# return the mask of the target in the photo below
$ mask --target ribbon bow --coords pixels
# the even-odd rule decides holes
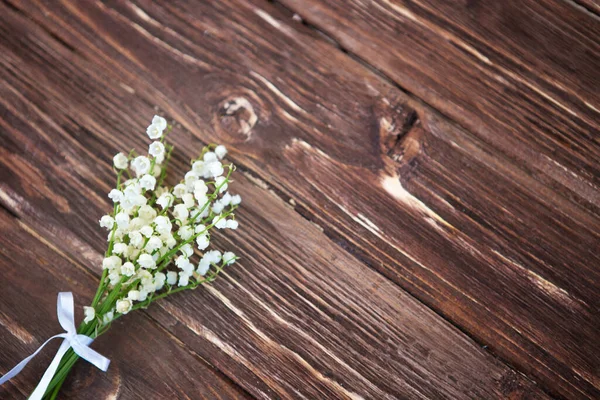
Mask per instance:
[[[44,346],[52,340],[58,338],[64,339],[55,356],[36,388],[29,398],[31,400],[41,400],[59,365],[62,358],[69,348],[73,347],[73,350],[77,355],[91,363],[104,372],[107,370],[110,360],[88,347],[94,341],[90,337],[77,333],[74,321],[74,302],[72,292],[61,292],[58,294],[57,307],[57,314],[59,322],[62,327],[66,332],[51,337],[45,342],[31,355],[24,359],[0,379],[0,385],[1,385],[20,373],[23,368],[42,350]]]

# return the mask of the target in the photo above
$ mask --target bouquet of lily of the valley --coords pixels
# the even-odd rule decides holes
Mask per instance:
[[[56,398],[62,384],[75,363],[81,357],[105,371],[110,361],[87,346],[95,339],[107,331],[113,321],[134,310],[148,307],[152,302],[184,290],[197,288],[201,284],[213,281],[225,267],[234,263],[237,258],[234,253],[209,250],[212,229],[237,229],[238,223],[234,218],[234,212],[241,202],[241,197],[227,192],[231,175],[235,168],[232,164],[226,165],[222,161],[227,152],[223,145],[210,145],[205,147],[197,159],[191,161],[191,169],[175,187],[166,186],[164,182],[173,146],[165,141],[170,128],[164,118],[155,115],[146,133],[153,141],[149,146],[148,155],[138,155],[133,149],[129,154],[119,153],[113,159],[116,176],[116,186],[108,195],[114,204],[113,212],[100,218],[100,226],[108,231],[108,246],[102,265],[103,271],[97,291],[91,304],[84,308],[85,319],[76,331],[74,326],[72,293],[60,293],[58,301],[58,318],[66,333],[54,336],[66,339],[30,399]],[[18,373],[37,352],[24,360],[0,380],[0,385]]]

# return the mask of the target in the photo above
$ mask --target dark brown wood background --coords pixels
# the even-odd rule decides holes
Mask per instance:
[[[177,147],[170,179],[174,182],[205,143],[223,142],[240,168],[233,187],[245,198],[239,214],[240,230],[216,237],[218,248],[234,248],[243,259],[213,284],[125,317],[93,346],[113,361],[106,374],[80,361],[62,391],[63,398],[152,399],[168,398],[431,399],[600,399],[600,6],[593,0],[386,0],[176,1],[120,0],[94,1],[4,1],[0,2],[0,226],[0,370],[2,374],[60,329],[55,316],[56,292],[73,290],[79,308],[90,301],[97,284],[106,238],[96,221],[110,209],[111,159],[116,151],[148,145],[143,133],[154,112],[176,123],[172,137]],[[19,377],[0,387],[0,398],[24,398],[34,387],[53,355],[56,343],[39,355]]]

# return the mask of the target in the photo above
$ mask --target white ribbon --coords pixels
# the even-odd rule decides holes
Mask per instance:
[[[62,358],[68,349],[72,347],[74,351],[78,356],[94,365],[98,368],[105,372],[109,366],[110,360],[88,347],[94,340],[90,337],[77,333],[74,321],[74,304],[72,292],[61,292],[58,294],[57,307],[57,315],[60,324],[66,332],[54,336],[50,338],[39,347],[34,353],[23,360],[1,378],[0,379],[0,386],[20,373],[27,363],[39,353],[47,343],[56,338],[63,338],[64,340],[58,350],[56,355],[34,391],[29,398],[31,400],[41,400],[56,371]]]

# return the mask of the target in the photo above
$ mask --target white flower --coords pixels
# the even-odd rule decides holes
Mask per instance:
[[[215,180],[215,187],[218,188],[219,188],[219,193],[222,193],[226,191],[228,187],[227,178],[223,176],[218,176]]]
[[[220,251],[216,250],[213,250],[206,252],[202,259],[206,259],[209,263],[218,263],[221,259],[222,256],[221,255]]]
[[[113,163],[116,169],[123,169],[127,168],[128,164],[128,160],[127,156],[122,153],[117,153],[113,158]]]
[[[230,203],[232,206],[240,204],[242,200],[240,195],[233,195]]]
[[[133,260],[137,259],[137,258],[141,252],[141,250],[133,246],[130,246],[129,251],[129,259]]]
[[[111,230],[113,228],[115,221],[110,215],[106,215],[102,216],[99,222],[101,227]]]
[[[169,193],[170,192],[170,188],[166,186],[161,186],[157,188],[155,192],[157,196],[159,196],[165,193]]]
[[[118,228],[125,230],[128,228],[129,224],[129,216],[126,212],[121,212],[116,215],[115,220],[117,224]]]
[[[149,154],[156,158],[164,156],[165,151],[165,147],[163,143],[156,141],[155,141],[149,145]]]
[[[187,225],[186,226],[182,226],[178,231],[179,236],[182,240],[186,241],[190,239],[191,238],[193,234],[193,230],[191,226]]]
[[[129,237],[130,241],[129,243],[137,248],[141,248],[142,244],[143,246],[144,240],[142,234],[138,231],[133,231],[129,233]]]
[[[148,293],[152,293],[155,292],[155,285],[153,280],[148,280],[150,281],[145,281],[142,286],[141,291],[144,291]]]
[[[121,266],[121,274],[125,276],[130,277],[134,275],[135,273],[135,268],[134,264],[130,262],[127,262]]]
[[[121,266],[122,262],[121,258],[113,255],[103,259],[102,267],[105,269],[112,270]]]
[[[198,177],[197,173],[192,170],[186,173],[184,180],[186,187],[187,191],[191,192],[193,190],[195,182],[198,181],[199,177]]]
[[[194,195],[199,205],[202,207],[209,202],[209,200],[206,194],[199,194],[199,192],[195,192]],[[205,207],[205,211],[208,211],[208,205],[206,209]],[[200,217],[203,218],[202,214]]]
[[[134,198],[134,205],[139,206],[141,206],[146,205],[147,201],[147,199],[146,197],[142,195],[139,195]]]
[[[209,204],[204,207],[203,205],[203,210],[196,218],[197,221],[204,219],[209,216],[210,211]]]
[[[156,201],[156,203],[160,205],[163,209],[167,208],[173,201],[174,200],[174,196],[172,194],[168,193],[164,193],[160,195]]]
[[[217,161],[218,161],[218,159],[217,154],[216,154],[213,152],[206,152],[203,157],[203,161],[206,163]]]
[[[115,242],[113,246],[113,253],[122,255],[125,257],[127,257],[129,253],[129,247],[127,244],[120,242]]]
[[[194,265],[186,258],[184,258],[180,257],[180,259],[183,261],[179,263],[178,267],[184,272],[189,275],[191,275],[193,273],[194,269]]]
[[[203,258],[204,259],[201,259],[198,265],[198,267],[196,271],[199,275],[203,276],[207,273],[210,268],[211,263],[207,261]]]
[[[188,259],[185,255],[185,254],[177,257],[174,262],[177,267],[180,268],[186,263],[190,261]]]
[[[156,225],[156,230],[159,234],[164,235],[169,234],[171,231],[172,225],[169,219],[165,216],[159,216],[155,218],[154,222]]]
[[[195,204],[194,196],[190,193],[187,193],[182,196],[183,205],[184,204],[186,208],[190,208],[194,206]]]
[[[113,189],[109,192],[108,197],[114,202],[112,203],[117,203],[121,201],[123,198],[123,193],[120,191],[116,189]]]
[[[138,215],[140,219],[148,223],[153,221],[156,217],[157,213],[155,209],[148,205],[142,205],[138,210]]]
[[[138,301],[142,302],[146,300],[147,299],[148,291],[147,291],[143,288],[139,290],[140,294],[139,295],[139,299]]]
[[[189,211],[185,204],[179,204],[174,207],[173,212],[173,216],[177,219],[185,223],[185,222],[189,216]]]
[[[215,177],[223,174],[224,171],[221,163],[218,159],[217,155],[212,152],[207,152],[204,156],[204,161],[197,161],[193,163],[192,168],[193,171],[200,176],[207,178]]]
[[[200,180],[196,180],[198,181],[194,182],[194,186],[193,190],[194,192],[194,196],[199,197],[197,196],[205,195],[208,191],[208,187],[205,182],[206,181]]]
[[[130,290],[128,294],[128,299],[132,301],[137,301],[139,300],[140,292],[137,290]]]
[[[190,274],[185,273],[187,272],[181,271],[179,274],[179,279],[178,286],[187,286],[189,283],[189,277],[192,275]]]
[[[137,156],[131,163],[131,168],[133,169],[137,176],[140,176],[146,174],[150,171],[151,166],[151,162],[147,157],[143,156]]]
[[[158,249],[162,247],[163,244],[160,238],[156,236],[151,236],[147,243],[146,242],[145,250],[151,253]]]
[[[141,251],[134,246],[130,245],[127,250],[127,256],[128,258],[133,260],[136,259]]]
[[[206,252],[200,261],[197,269],[197,273],[203,276],[209,271],[211,263],[218,263],[221,259],[221,253],[217,250],[211,250],[213,251]]]
[[[152,124],[156,125],[160,130],[163,130],[167,128],[167,123],[166,119],[160,116],[156,115],[155,115],[152,120]]]
[[[205,165],[203,161],[195,161],[192,165],[192,171],[198,175],[200,176],[204,174],[204,169]]]
[[[173,194],[175,197],[180,198],[186,193],[187,193],[187,189],[185,185],[183,184],[179,184],[175,186],[173,190]]]
[[[214,151],[216,155],[219,159],[223,159],[227,153],[227,150],[225,146],[223,145],[218,145],[215,149]]]
[[[138,230],[147,224],[148,221],[144,218],[140,218],[143,209],[151,206],[145,205],[138,209],[138,217],[133,218],[130,220],[129,227],[129,231]],[[152,219],[150,222],[153,222],[153,217]]]
[[[120,276],[118,272],[116,271],[112,271],[108,276],[110,283],[110,284],[114,286],[115,285],[119,282],[120,278]]]
[[[178,277],[177,272],[173,271],[169,271],[168,273],[167,271],[167,282],[169,285],[173,285],[178,282],[177,281]]]
[[[142,281],[142,285],[144,284],[143,282],[145,281],[147,282],[152,280],[152,273],[144,269],[140,269],[137,273],[137,278],[138,278]]]
[[[163,131],[159,130],[158,126],[152,124],[148,126],[147,131],[146,131],[149,138],[153,139],[157,139],[161,137],[162,136],[162,132]]]
[[[234,263],[237,257],[236,256],[233,252],[229,251],[227,252],[225,252],[222,257],[223,261],[226,265],[230,265]]]
[[[213,161],[215,162],[211,162],[205,166],[205,177],[208,173],[208,177],[217,177],[223,174],[224,170],[222,164],[218,161]]]
[[[224,207],[223,203],[221,201],[217,201],[213,204],[212,209],[213,213],[218,214],[219,214],[223,211]]]
[[[154,278],[154,286],[155,291],[161,290],[164,285],[166,279],[166,275],[164,273],[160,272],[157,272]]]
[[[222,229],[226,228],[226,222],[225,217],[224,219],[222,215],[219,215],[215,216],[212,222],[217,229]]]
[[[202,250],[206,249],[209,245],[210,242],[209,241],[208,236],[204,235],[201,235],[196,238],[196,242],[198,246],[199,249]]]
[[[162,235],[162,239],[166,246],[170,249],[174,247],[177,243],[177,241],[172,234]]]
[[[124,192],[124,198],[121,204],[125,210],[129,212],[131,208],[137,206],[141,206],[146,205],[147,201],[146,197],[136,190],[141,190],[140,185],[135,187],[127,188]]]
[[[112,321],[114,317],[114,313],[113,311],[109,311],[103,315],[102,320],[103,325],[106,325]]]
[[[126,198],[123,198],[120,203],[122,207],[125,211],[129,213],[133,208],[136,204],[136,202],[134,198],[130,197]]]
[[[234,230],[238,228],[239,224],[236,220],[227,220],[226,223],[226,228],[232,229]]]
[[[194,230],[197,234],[205,232],[207,230],[205,225],[201,224],[197,224]]]
[[[166,119],[157,115],[155,115],[152,120],[151,125],[147,129],[147,133],[150,139],[157,139],[161,137],[163,133],[164,129],[166,129],[167,125]]]
[[[187,244],[181,246],[180,249],[181,253],[187,258],[191,257],[192,256],[194,252],[193,248],[191,244],[187,243]]]
[[[143,189],[150,190],[154,190],[155,188],[156,183],[156,179],[154,176],[146,174],[147,175],[143,175],[140,179],[140,184]]]
[[[225,193],[219,201],[225,206],[229,205],[231,202],[232,198],[231,194],[227,193]]]
[[[157,266],[156,265],[154,258],[150,255],[145,253],[139,256],[137,260],[138,263],[141,267],[149,269],[153,269]]]
[[[154,232],[153,228],[147,225],[144,226],[139,229],[139,231],[140,233],[147,238],[151,237]]]
[[[131,300],[127,299],[121,299],[123,300],[118,300],[116,303],[116,310],[117,312],[122,314],[126,314],[130,311],[132,307],[132,303]]]
[[[85,314],[84,322],[87,323],[92,322],[90,321],[94,320],[96,313],[95,314],[95,309],[92,307],[84,306],[84,316]]]
[[[134,197],[141,194],[141,185],[140,185],[138,180],[130,180],[125,183],[125,188],[123,192],[125,198],[130,197]]]

